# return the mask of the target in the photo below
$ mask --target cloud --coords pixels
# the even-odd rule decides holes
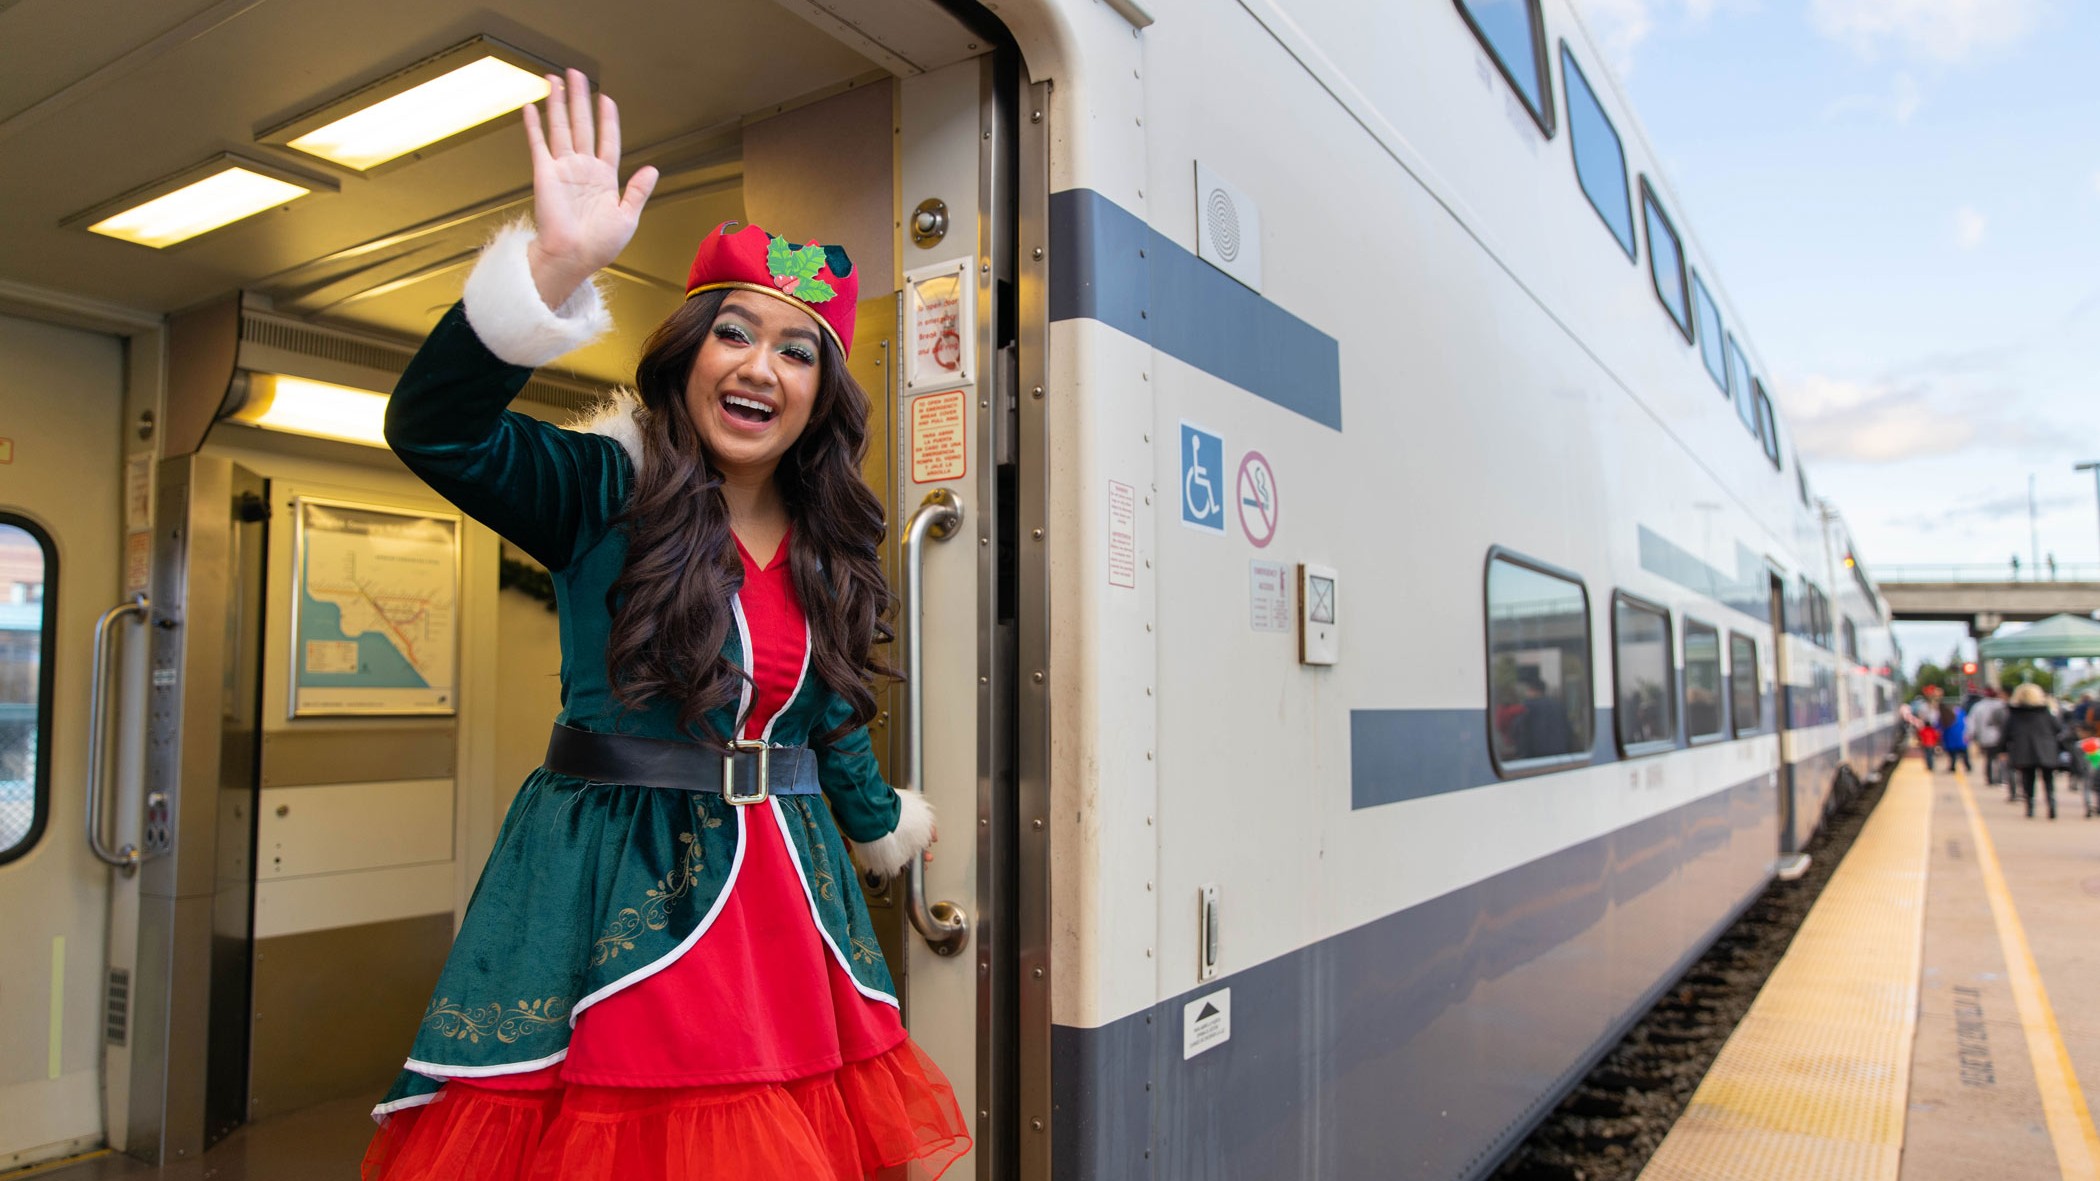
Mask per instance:
[[[1889,94],[1858,94],[1841,97],[1829,105],[1822,114],[1827,121],[1857,114],[1869,117],[1885,117],[1898,124],[1907,124],[1923,104],[1923,93],[1916,79],[1907,72],[1900,72],[1894,76]]]
[[[1956,239],[1961,248],[1965,250],[1973,250],[1982,243],[1987,226],[1987,220],[1983,214],[1968,206],[1963,206],[1955,213]]]
[[[1889,51],[1947,64],[1963,63],[1978,55],[2018,43],[2036,27],[2045,0],[1811,0],[1810,22],[1821,35],[1847,45],[1870,61]]]
[[[1679,12],[1692,21],[1704,20],[1721,4],[1730,0],[1575,0],[1580,16],[1615,74],[1623,79],[1632,72],[1636,48],[1655,30],[1658,18]]]
[[[1954,504],[1940,514],[1947,518],[1973,518],[1985,520],[2025,519],[2029,511],[2029,500],[2024,492],[1997,496],[1974,502]],[[2040,496],[2035,503],[2036,513],[2045,513],[2061,509],[2078,507],[2084,502],[2082,497],[2066,495]]]
[[[1972,421],[1961,418],[1945,418],[1922,407],[1926,387],[1921,383],[1869,383],[1819,376],[1810,376],[1781,386],[1781,400],[1799,450],[1810,459],[1882,464],[1957,452],[1969,446],[1978,434]]]

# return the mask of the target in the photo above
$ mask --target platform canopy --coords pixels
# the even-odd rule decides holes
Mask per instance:
[[[1978,645],[1979,657],[1987,659],[2005,659],[2075,657],[2100,657],[2100,623],[2088,617],[2069,614],[2059,614],[2040,621],[2016,633],[1983,640]]]

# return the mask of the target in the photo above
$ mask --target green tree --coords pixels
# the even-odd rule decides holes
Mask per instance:
[[[1927,686],[1938,686],[1946,695],[1959,696],[1959,678],[1958,669],[1951,670],[1930,662],[1920,664],[1915,680],[1915,688],[1921,693]]]
[[[2001,669],[1999,677],[2000,687],[2008,692],[2021,683],[2031,681],[2041,686],[2045,692],[2054,692],[2054,670],[2030,660],[2022,660],[2007,665]]]

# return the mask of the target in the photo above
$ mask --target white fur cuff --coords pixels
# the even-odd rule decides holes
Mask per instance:
[[[871,842],[850,842],[857,860],[865,867],[894,873],[904,869],[931,844],[935,819],[931,805],[920,792],[912,790],[897,791],[901,807],[898,825],[892,832]]]
[[[613,323],[595,283],[586,280],[557,310],[549,309],[539,293],[531,273],[527,251],[537,232],[522,220],[503,228],[484,250],[466,282],[463,295],[466,316],[477,337],[494,355],[511,364],[537,368],[610,332]]]

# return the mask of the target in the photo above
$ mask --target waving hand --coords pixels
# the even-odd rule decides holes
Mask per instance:
[[[538,292],[549,307],[559,307],[589,276],[613,261],[634,235],[640,213],[659,177],[654,166],[637,170],[623,190],[619,183],[620,131],[617,106],[610,97],[599,94],[594,126],[587,81],[579,71],[569,70],[565,79],[550,75],[544,130],[537,104],[525,106],[523,113],[532,162],[535,218],[538,234],[528,253]]]

